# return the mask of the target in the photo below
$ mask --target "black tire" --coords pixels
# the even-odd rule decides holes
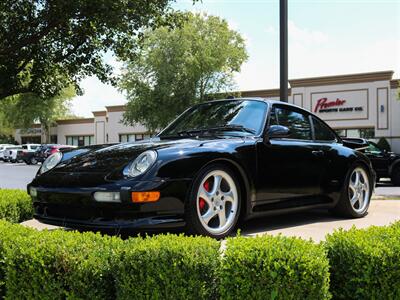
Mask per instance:
[[[30,164],[35,165],[39,162],[35,159],[37,158],[32,157],[31,159],[30,157]]]
[[[371,176],[366,168],[362,165],[357,164],[350,168],[346,176],[339,201],[332,211],[335,215],[343,217],[352,218],[359,218],[363,217],[367,214],[371,199],[373,183],[371,181]],[[363,208],[359,211],[352,206],[350,198],[349,186],[351,178],[353,173],[356,169],[362,169],[365,173],[367,177],[367,180],[369,188],[368,196],[368,200],[364,208]]]
[[[224,238],[232,233],[237,225],[240,214],[241,204],[241,191],[239,182],[234,172],[229,168],[223,164],[218,163],[207,166],[201,170],[194,180],[191,188],[185,203],[185,212],[186,230],[188,234],[207,236],[218,239]],[[236,209],[233,208],[234,206],[231,201],[231,209],[227,206],[229,201],[225,201],[223,209],[226,217],[227,209],[228,208],[228,212],[233,214],[232,216],[229,214],[227,218],[230,219],[230,223],[229,228],[220,233],[210,232],[203,224],[200,214],[201,214],[198,201],[202,201],[198,197],[198,193],[203,181],[207,179],[214,172],[223,172],[227,174],[235,186],[237,199],[235,202],[237,205]],[[217,206],[219,207],[219,201],[223,201],[223,195],[222,189],[221,187],[219,196],[214,196],[216,201],[212,200],[214,212]],[[220,217],[216,215],[210,219],[209,224],[216,217],[218,217],[218,223],[220,223]],[[229,186],[229,183],[223,179],[224,184]],[[212,206],[207,208],[212,212]],[[222,205],[221,207],[221,214],[222,212]]]
[[[28,165],[32,164],[31,163],[30,160],[24,160],[24,162]]]
[[[392,170],[391,177],[391,181],[394,186],[400,186],[400,166],[398,165]]]

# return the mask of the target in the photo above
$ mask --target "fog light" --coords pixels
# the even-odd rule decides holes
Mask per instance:
[[[121,202],[120,197],[120,193],[118,192],[95,192],[93,196],[94,196],[94,199],[98,202]]]
[[[37,189],[32,187],[30,189],[30,196],[33,197],[37,197]]]
[[[132,192],[131,196],[132,200],[132,202],[136,203],[155,202],[159,200],[160,196],[160,192],[156,191],[149,191],[147,192]]]

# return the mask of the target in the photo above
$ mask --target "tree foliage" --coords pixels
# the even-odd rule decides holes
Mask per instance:
[[[23,129],[30,128],[33,123],[38,122],[42,125],[42,129],[45,137],[48,141],[50,127],[54,124],[57,119],[62,119],[68,117],[70,114],[70,101],[76,94],[74,86],[70,85],[69,87],[63,89],[60,94],[54,97],[46,99],[43,99],[32,93],[27,93],[9,97],[0,104],[0,114],[4,114],[6,122],[14,128],[19,128]]]
[[[124,72],[121,79],[120,88],[127,93],[128,103],[127,110],[124,116],[125,123],[130,124],[140,122],[152,130],[158,129],[166,125],[179,113],[189,106],[209,99],[212,94],[223,92],[233,88],[233,74],[239,71],[242,64],[247,58],[244,39],[239,33],[229,28],[228,23],[219,17],[188,13],[184,23],[180,26],[173,29],[162,27],[145,32],[137,54],[134,58],[126,62]]]
[[[93,1],[79,0],[1,0],[0,8],[0,101],[10,96],[25,93],[33,93],[44,99],[55,96],[64,88],[73,83],[77,89],[80,79],[86,76],[95,75],[104,82],[112,82],[112,67],[103,61],[103,54],[107,51],[111,51],[121,57],[126,57],[133,53],[136,45],[133,41],[134,37],[139,35],[146,28],[151,28],[162,24],[171,22],[174,18],[169,6],[170,0],[148,0],[144,1],[130,0],[99,0]]]

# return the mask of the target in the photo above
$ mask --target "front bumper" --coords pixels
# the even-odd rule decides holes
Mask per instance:
[[[186,193],[191,181],[187,179],[182,180],[158,181],[151,181],[131,182],[130,186],[121,186],[117,184],[106,186],[90,188],[48,188],[41,186],[33,186],[37,190],[37,195],[33,197],[34,214],[34,218],[43,223],[77,229],[140,229],[167,228],[180,226],[184,226],[184,204]],[[156,202],[148,203],[131,203],[131,192],[136,191],[148,191],[154,190],[160,191],[161,195],[160,199]],[[93,197],[95,191],[120,191],[121,203],[104,203],[95,201]],[[28,192],[32,186],[30,184],[28,188]]]

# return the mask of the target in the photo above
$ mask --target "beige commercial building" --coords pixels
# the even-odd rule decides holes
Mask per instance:
[[[343,75],[288,80],[290,83],[289,102],[310,110],[323,119],[343,136],[373,138],[385,137],[391,145],[393,151],[400,153],[400,101],[398,97],[399,80],[394,80],[392,71],[377,72]],[[143,125],[127,126],[122,123],[122,116],[125,109],[124,105],[118,106],[107,106],[105,110],[93,112],[93,118],[66,120],[57,120],[57,126],[51,129],[51,138],[54,143],[81,145],[112,143],[141,140],[149,137],[148,131]],[[17,130],[15,137],[18,142],[38,142],[42,141],[40,125],[36,125],[28,130]],[[242,97],[259,97],[273,99],[279,99],[279,89],[265,89],[267,90],[241,91]]]

